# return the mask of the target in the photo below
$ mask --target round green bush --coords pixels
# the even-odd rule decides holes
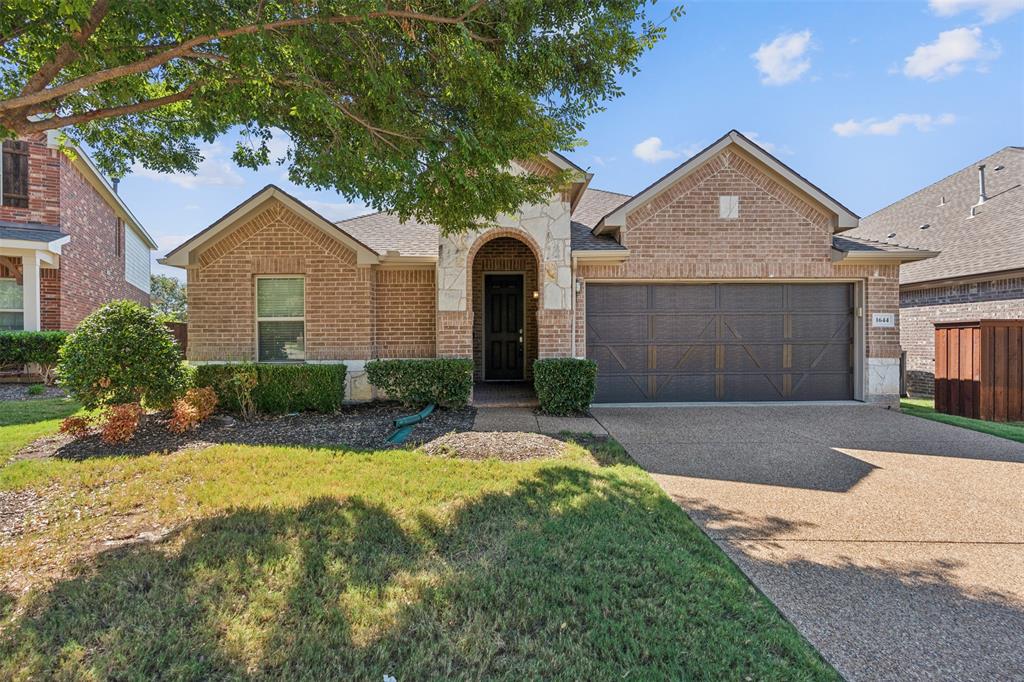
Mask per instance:
[[[88,408],[140,401],[151,407],[159,408],[166,407],[185,390],[188,377],[175,342],[155,312],[133,301],[121,300],[105,304],[83,320],[60,349],[60,357],[57,369],[60,384],[77,400]]]

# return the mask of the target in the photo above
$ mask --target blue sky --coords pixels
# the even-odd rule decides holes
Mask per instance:
[[[589,144],[567,155],[594,174],[593,187],[629,193],[638,191],[732,128],[752,136],[787,164],[861,215],[866,215],[1005,146],[1024,144],[1024,0],[934,0],[917,2],[690,2],[682,19],[669,25],[669,37],[641,59],[639,75],[624,80],[625,95],[591,118],[583,135]],[[334,220],[356,215],[367,209],[331,192],[313,192],[287,183],[283,166],[254,172],[234,167],[229,158],[234,139],[225,139],[210,147],[198,177],[139,172],[121,181],[121,195],[162,246],[156,257],[203,228],[267,183],[277,183]],[[668,12],[668,3],[654,6],[654,16]],[[155,271],[179,275],[182,271],[156,266]]]

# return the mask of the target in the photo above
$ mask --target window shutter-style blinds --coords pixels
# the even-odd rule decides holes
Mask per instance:
[[[304,361],[305,357],[304,346],[304,280],[300,278],[258,278],[257,283],[257,328],[258,360],[264,362]]]
[[[23,141],[5,141],[2,145],[2,155],[0,155],[0,204],[7,206],[28,208],[29,184],[28,170],[29,148],[28,143]]]

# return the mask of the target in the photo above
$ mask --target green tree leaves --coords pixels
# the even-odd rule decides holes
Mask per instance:
[[[585,117],[622,92],[616,78],[635,71],[638,57],[664,35],[664,26],[649,19],[644,0],[515,0],[425,0],[397,3],[368,0],[76,0],[42,3],[33,0],[0,0],[0,134],[24,135],[62,128],[70,141],[89,144],[104,171],[119,177],[137,163],[158,171],[194,171],[201,158],[198,145],[239,126],[248,133],[234,155],[236,163],[254,168],[269,162],[267,144],[273,127],[285,130],[293,143],[287,160],[292,181],[312,187],[335,189],[347,197],[457,231],[546,196],[566,178],[511,173],[509,162],[575,146]]]

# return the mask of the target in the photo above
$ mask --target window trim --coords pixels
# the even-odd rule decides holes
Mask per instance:
[[[273,275],[256,275],[254,279],[253,299],[254,311],[255,362],[266,364],[297,364],[306,362],[305,338],[306,306],[305,296],[306,290],[305,286],[306,278],[303,274],[275,274]],[[259,281],[265,279],[298,279],[302,281],[303,287],[303,315],[299,317],[263,317],[259,316],[258,299]],[[303,358],[299,360],[272,360],[264,361],[260,360],[260,341],[259,326],[261,322],[303,322]]]
[[[8,206],[12,208],[17,208],[28,209],[30,196],[31,192],[29,172],[30,160],[30,153],[31,149],[28,142],[23,140],[5,140],[0,143],[0,206]],[[4,199],[5,195],[3,182],[4,174],[4,160],[7,155],[22,157],[25,159],[25,186],[24,205],[7,203]],[[23,145],[23,151],[20,149],[15,152],[14,147],[17,145]],[[7,148],[9,143],[12,148]]]
[[[21,308],[0,308],[0,313],[21,313],[23,317],[22,321],[21,330],[11,330],[14,331],[24,331],[24,314],[25,310],[24,305],[24,299],[23,299]],[[17,277],[0,277],[0,281],[11,281],[17,284]],[[24,297],[24,289],[22,284],[22,293]]]

